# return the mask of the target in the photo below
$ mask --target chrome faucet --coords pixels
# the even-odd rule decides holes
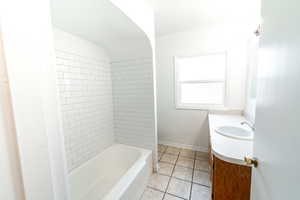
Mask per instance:
[[[243,121],[242,123],[241,121],[241,125],[246,125],[252,129],[252,131],[255,131],[255,126],[254,128],[255,125],[247,121]]]

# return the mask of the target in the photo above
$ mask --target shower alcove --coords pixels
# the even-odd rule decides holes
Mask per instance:
[[[154,26],[148,23],[149,19],[145,17],[145,24],[138,15],[121,1],[98,0],[51,0],[51,9],[57,81],[57,85],[60,99],[59,106],[62,122],[68,187],[71,200],[93,199],[139,199],[144,187],[133,187],[146,185],[147,180],[140,177],[148,177],[157,164],[156,152],[157,137],[156,130],[155,73],[154,55],[152,46],[154,40],[151,36],[153,32]],[[135,188],[142,188],[134,192]]]

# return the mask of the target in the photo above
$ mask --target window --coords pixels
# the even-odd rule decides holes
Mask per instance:
[[[176,107],[179,108],[202,109],[216,109],[224,107],[225,92],[226,84],[226,53],[216,53],[212,54],[190,57],[175,57],[175,73]]]

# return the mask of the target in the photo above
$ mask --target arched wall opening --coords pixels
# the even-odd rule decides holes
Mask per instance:
[[[122,3],[106,0],[102,1],[92,0],[83,1],[77,0],[51,0],[54,45],[56,61],[57,81],[60,99],[60,104],[67,168],[69,173],[100,153],[106,148],[115,143],[120,143],[149,149],[153,151],[154,168],[157,164],[156,151],[157,146],[156,119],[155,86],[155,72],[153,50],[154,33],[147,33],[147,29],[140,28],[139,24],[130,18],[135,17],[126,14],[129,10],[122,10]]]
[[[114,143],[123,143],[138,146],[156,151],[156,133],[154,67],[153,45],[154,37],[149,39],[149,33],[142,28],[140,19],[134,22],[128,16],[128,10],[123,12],[109,0],[97,1],[62,0],[34,1],[19,2],[15,0],[4,0],[0,10],[1,30],[8,77],[19,151],[24,195],[26,199],[68,199],[68,188],[65,180],[70,172],[101,152],[105,148]]]

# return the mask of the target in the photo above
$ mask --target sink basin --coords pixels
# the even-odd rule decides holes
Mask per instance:
[[[249,130],[245,129],[241,127],[235,126],[219,126],[221,127],[217,127],[215,130],[217,133],[227,137],[243,140],[253,140],[253,132]]]

